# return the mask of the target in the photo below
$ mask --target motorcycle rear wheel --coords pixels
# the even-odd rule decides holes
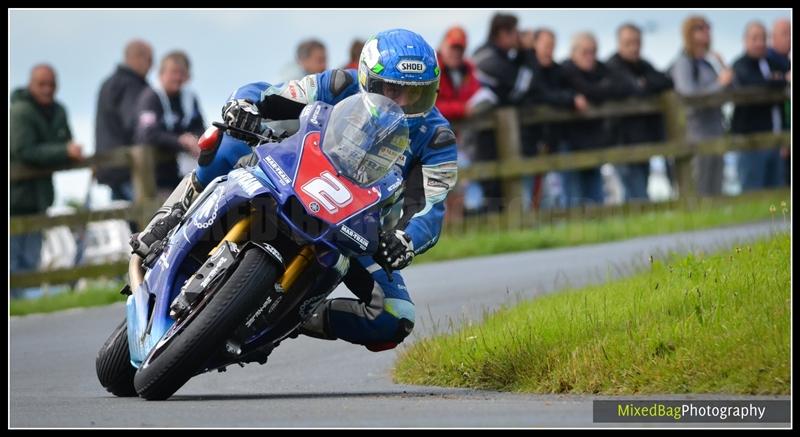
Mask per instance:
[[[120,397],[132,397],[137,395],[134,385],[134,376],[137,369],[131,364],[127,332],[127,324],[125,318],[115,329],[98,352],[96,359],[96,373],[101,384],[108,392]]]

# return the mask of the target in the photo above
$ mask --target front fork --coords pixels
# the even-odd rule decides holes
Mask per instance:
[[[290,289],[295,282],[302,274],[311,261],[315,259],[315,253],[313,245],[305,245],[288,265],[283,274],[277,281],[277,285],[281,288],[282,292]],[[252,214],[241,219],[229,230],[225,236],[209,253],[209,257],[221,246],[226,242],[240,243],[247,238],[247,231],[250,227],[253,218]]]

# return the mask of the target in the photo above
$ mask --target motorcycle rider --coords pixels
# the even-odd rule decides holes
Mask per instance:
[[[262,82],[248,84],[234,91],[223,108],[222,117],[227,124],[249,131],[260,131],[263,120],[295,120],[307,104],[318,100],[332,105],[359,92],[372,92],[390,97],[403,108],[409,128],[410,146],[399,160],[405,182],[405,200],[402,217],[395,228],[381,232],[379,250],[373,255],[352,260],[343,281],[359,299],[328,299],[317,308],[313,317],[302,326],[300,332],[313,337],[334,340],[338,338],[362,345],[375,352],[394,348],[413,330],[415,310],[402,277],[397,271],[407,266],[415,256],[428,250],[438,241],[445,211],[445,198],[457,181],[456,138],[448,122],[434,106],[438,90],[440,74],[434,49],[418,34],[404,29],[392,29],[377,34],[365,43],[357,70],[336,69],[275,85]],[[197,170],[185,178],[143,232],[132,237],[131,242],[135,252],[147,261],[155,259],[163,248],[167,233],[176,225],[198,193],[215,178],[228,173],[241,157],[251,154],[250,138],[231,132],[214,149],[202,151]],[[390,279],[383,265],[393,269]]]

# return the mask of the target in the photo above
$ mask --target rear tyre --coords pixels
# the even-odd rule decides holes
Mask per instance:
[[[114,330],[99,351],[96,360],[96,373],[101,384],[108,392],[120,397],[131,397],[137,395],[134,385],[134,377],[136,370],[131,363],[128,343],[126,319]]]

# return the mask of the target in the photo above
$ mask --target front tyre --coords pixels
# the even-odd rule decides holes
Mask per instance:
[[[272,261],[264,252],[258,249],[249,249],[226,281],[194,318],[166,344],[156,358],[148,357],[135,375],[134,384],[136,391],[142,397],[149,400],[163,400],[171,396],[191,378],[208,358],[223,347],[226,340],[253,310],[264,296],[266,291],[273,287],[277,276],[277,270]]]

